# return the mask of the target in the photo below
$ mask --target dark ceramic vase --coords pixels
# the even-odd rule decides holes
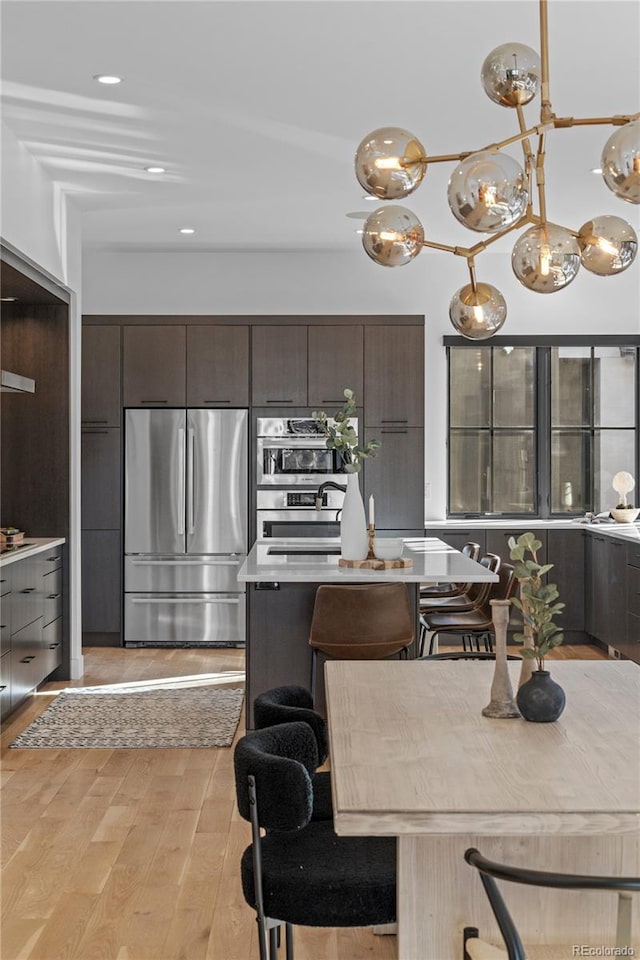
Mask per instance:
[[[524,719],[533,722],[551,722],[558,719],[565,707],[566,699],[564,691],[551,677],[548,670],[535,670],[530,679],[519,688],[516,699],[519,710]]]

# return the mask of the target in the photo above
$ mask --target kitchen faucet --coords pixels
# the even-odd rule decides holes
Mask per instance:
[[[324,491],[328,488],[339,490],[346,493],[346,485],[341,485],[333,481],[326,481],[320,485],[316,493],[315,508],[318,511],[322,508]]]

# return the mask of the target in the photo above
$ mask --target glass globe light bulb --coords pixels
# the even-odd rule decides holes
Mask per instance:
[[[423,247],[424,237],[424,230],[418,218],[408,209],[398,205],[391,205],[374,210],[365,221],[362,238],[363,247],[368,255],[377,263],[384,266],[392,267],[406,264],[416,257]]]
[[[475,340],[484,340],[492,336],[501,328],[505,321],[507,313],[506,303],[501,293],[494,286],[484,283],[478,283],[475,291],[471,284],[465,285],[454,294],[449,307],[449,315],[453,326],[464,337]]]
[[[474,231],[492,233],[512,225],[524,214],[528,199],[528,184],[524,171],[515,159],[498,151],[486,150],[471,155],[459,163],[454,170],[448,184],[448,200],[450,208],[456,219],[466,227]]]
[[[512,267],[516,276],[523,285],[534,292],[551,293],[566,287],[576,276],[580,265],[580,249],[577,241],[567,229],[551,223],[547,223],[530,227],[517,239],[512,252]]]
[[[607,141],[602,152],[601,164],[603,178],[608,188],[621,199],[634,204],[640,204],[640,119],[618,128]]]
[[[613,276],[627,269],[636,257],[638,243],[635,231],[631,225],[619,217],[608,215],[604,215],[588,221],[580,228],[578,239],[581,255],[581,263],[589,271],[600,276]]]
[[[506,107],[514,107],[527,104],[535,97],[539,87],[541,70],[539,56],[531,47],[518,43],[507,43],[496,48],[488,54],[481,68],[481,78],[484,89],[491,100]]]
[[[355,169],[357,178],[361,186],[370,194],[382,200],[392,200],[406,197],[420,185],[426,172],[426,164],[418,161],[425,156],[424,146],[409,132],[399,128],[390,127],[377,129],[366,136],[357,148],[355,159]]]

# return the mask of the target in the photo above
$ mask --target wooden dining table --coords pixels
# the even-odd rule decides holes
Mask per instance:
[[[461,960],[464,926],[478,926],[482,939],[502,944],[477,872],[463,860],[466,848],[475,846],[490,859],[535,869],[604,875],[640,876],[640,667],[629,661],[552,661],[551,675],[566,690],[566,709],[555,723],[530,723],[521,719],[490,719],[480,712],[489,701],[494,664],[488,661],[330,661],[325,664],[335,831],[340,835],[395,835],[398,839],[398,960]],[[615,893],[558,891],[507,884],[502,888],[525,943],[615,945],[617,903]],[[515,690],[519,663],[508,663]]]

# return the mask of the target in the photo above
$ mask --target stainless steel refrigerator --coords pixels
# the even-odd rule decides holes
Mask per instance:
[[[248,489],[247,410],[171,409],[127,409],[125,420],[124,642],[126,646],[163,645],[237,646],[245,642],[245,587],[237,582],[237,573],[247,551]]]

